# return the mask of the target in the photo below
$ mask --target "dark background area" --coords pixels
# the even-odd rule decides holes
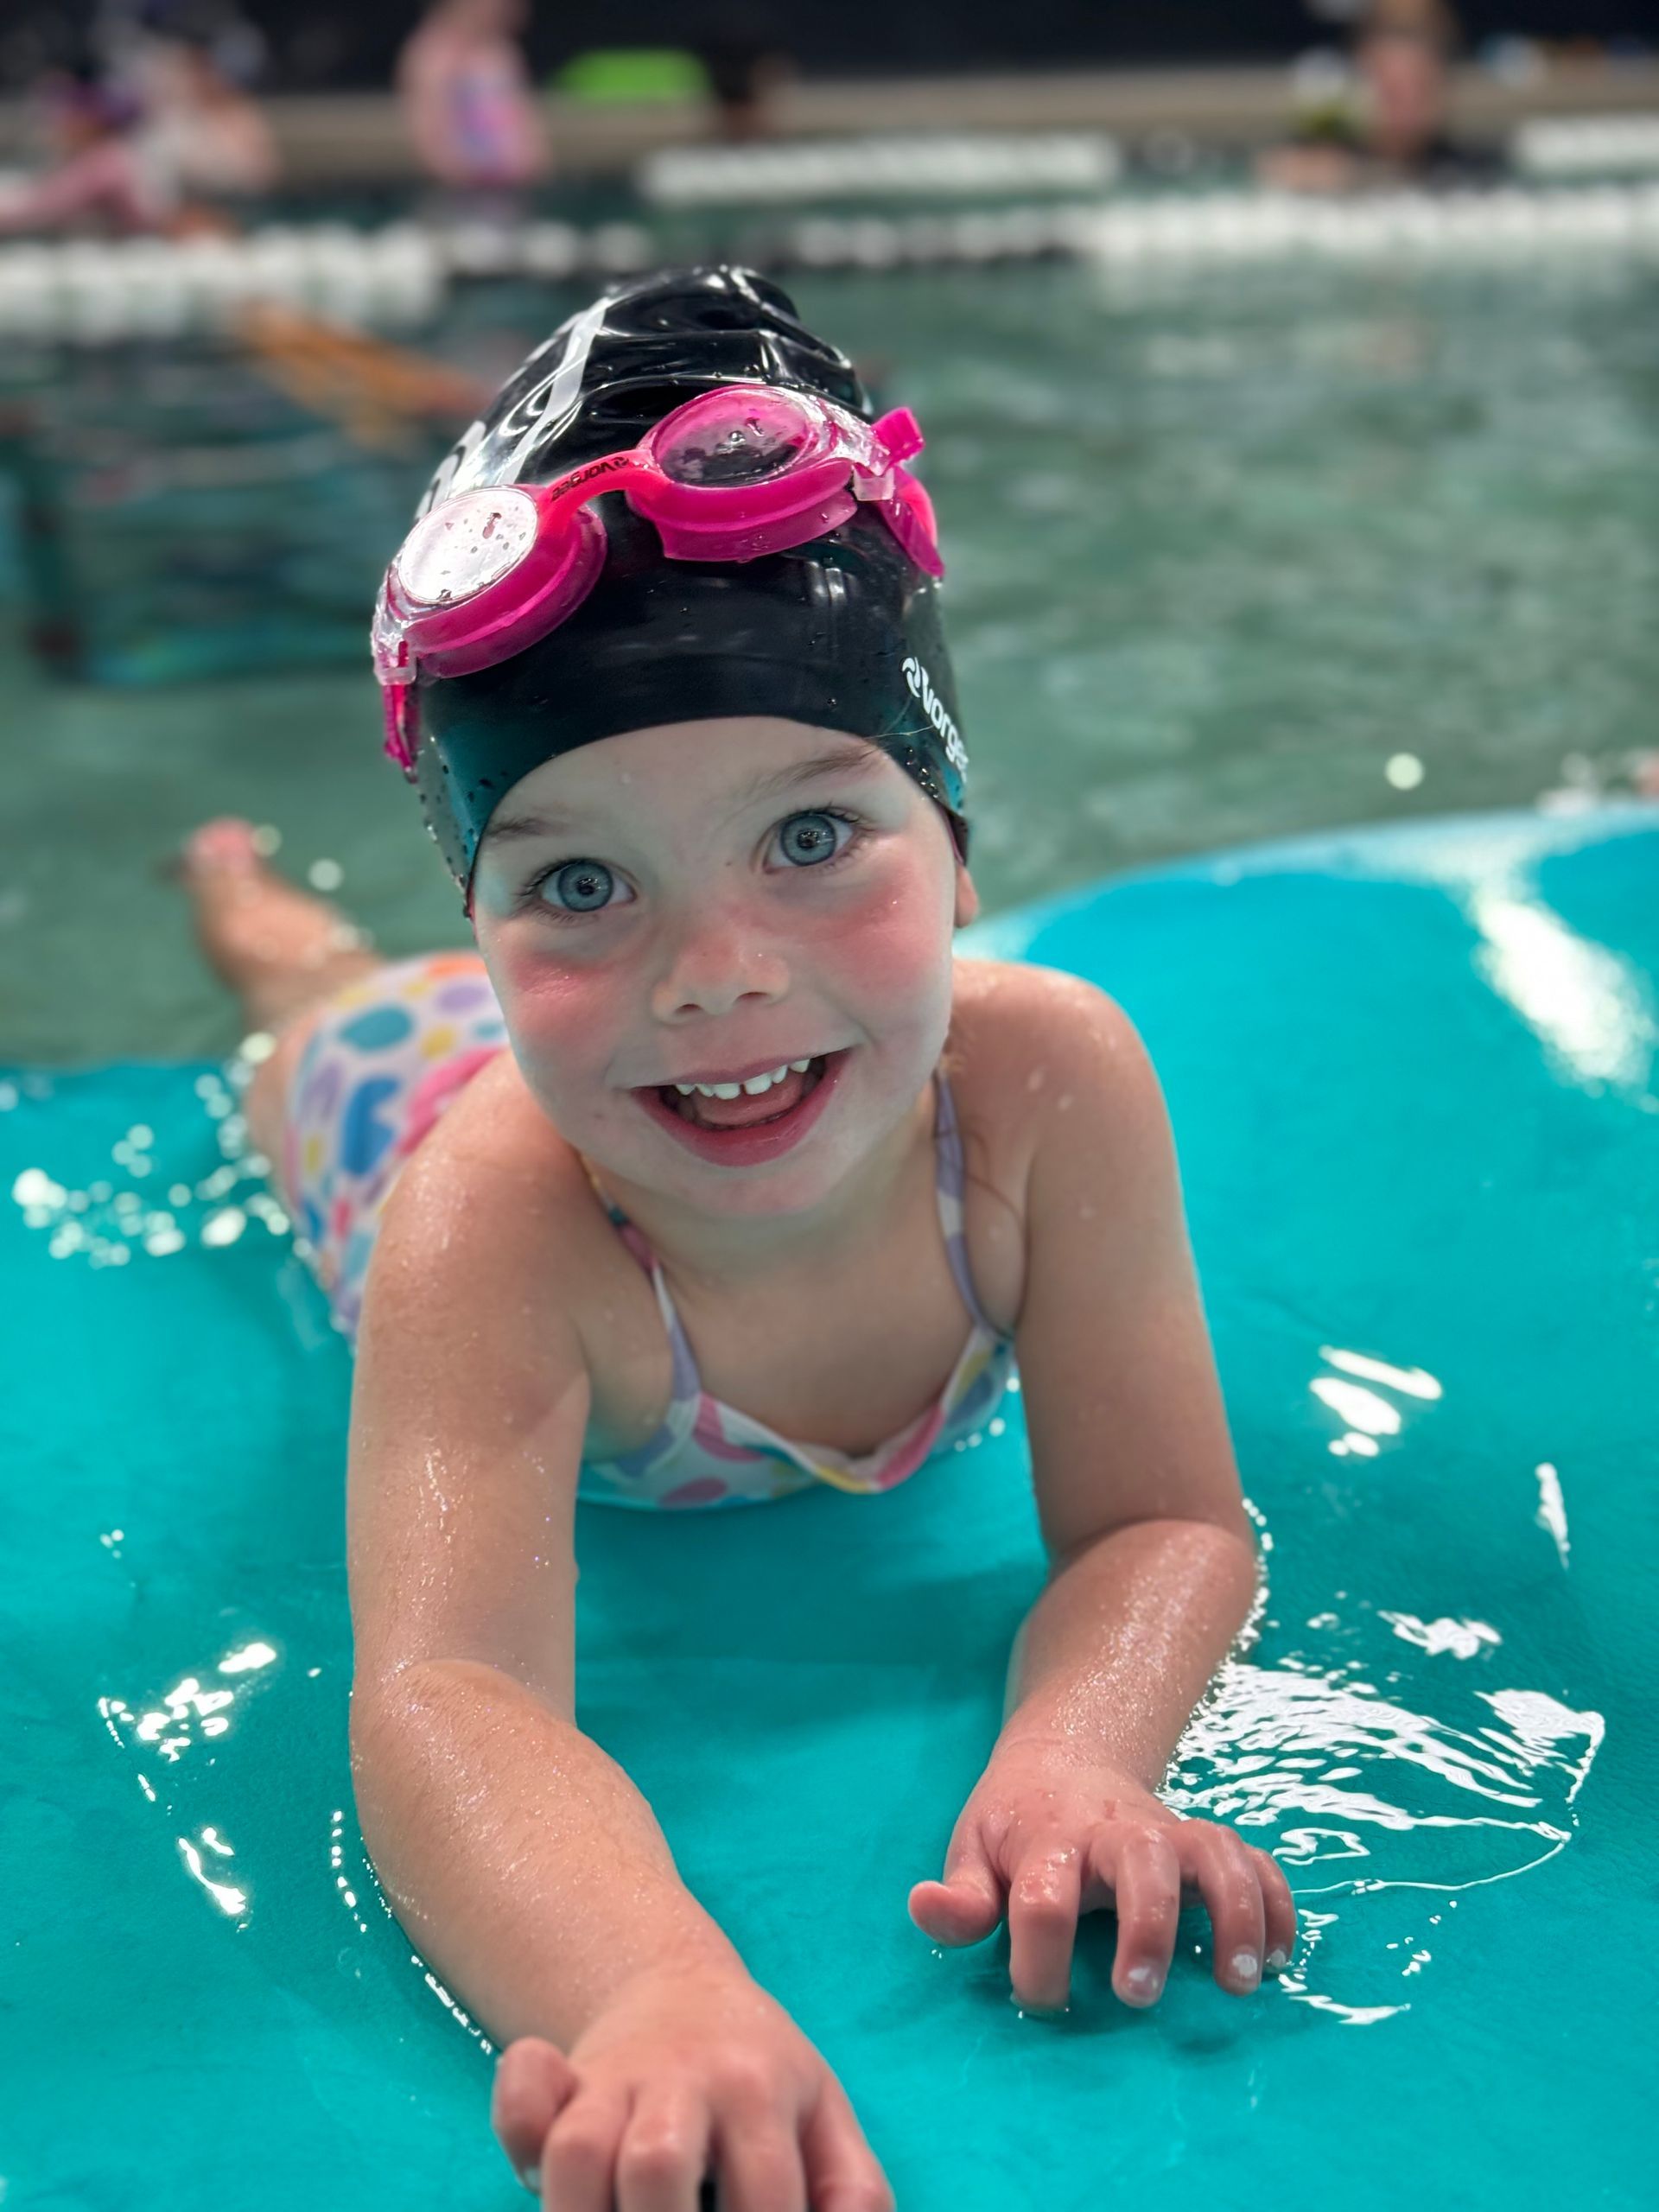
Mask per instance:
[[[750,39],[791,54],[804,74],[828,77],[934,75],[1012,68],[1274,60],[1342,37],[1345,0],[1159,0],[1157,6],[1106,4],[1092,0],[841,0],[817,9],[774,0],[578,0],[535,6],[525,42],[539,74],[590,48],[634,46],[694,47],[707,40]],[[241,0],[238,11],[259,27],[268,42],[267,90],[366,89],[386,85],[398,47],[422,11],[406,0],[353,0],[350,7],[313,0]],[[1577,41],[1651,48],[1659,36],[1655,0],[1461,0],[1459,10],[1471,51],[1493,37],[1516,35],[1563,44]],[[30,76],[43,48],[61,55],[92,19],[95,0],[48,6],[7,0],[0,11],[0,85]],[[200,0],[203,15],[214,13],[213,0]]]

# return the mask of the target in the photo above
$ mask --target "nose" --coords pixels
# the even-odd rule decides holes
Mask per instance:
[[[765,1003],[783,996],[788,987],[788,968],[781,949],[760,917],[741,901],[708,893],[665,918],[663,966],[651,993],[652,1012],[658,1020],[671,1022],[729,1013],[747,999]]]

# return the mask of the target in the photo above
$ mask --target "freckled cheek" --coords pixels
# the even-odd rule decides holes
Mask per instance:
[[[577,1071],[605,1068],[613,1059],[620,1011],[628,1001],[612,970],[601,965],[581,967],[551,957],[534,946],[499,941],[492,947],[488,969],[519,1058],[537,1067],[561,1071],[567,1077]]]
[[[941,914],[938,900],[925,884],[900,879],[880,895],[862,897],[855,907],[826,921],[811,934],[810,953],[815,968],[829,986],[847,1002],[873,1008],[909,1009],[949,988],[950,950],[950,916]]]

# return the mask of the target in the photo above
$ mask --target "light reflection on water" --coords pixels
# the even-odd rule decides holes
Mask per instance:
[[[238,1053],[221,1071],[206,1071],[194,1084],[221,1157],[221,1165],[187,1180],[155,1178],[154,1133],[143,1124],[129,1125],[109,1146],[109,1158],[122,1179],[101,1178],[77,1189],[59,1182],[46,1166],[33,1163],[14,1173],[9,1192],[26,1229],[46,1233],[53,1259],[83,1259],[92,1268],[128,1265],[135,1256],[160,1260],[196,1247],[212,1249],[234,1244],[256,1221],[273,1237],[286,1238],[291,1227],[286,1211],[269,1184],[269,1162],[251,1148],[239,1098],[263,1051],[251,1058]],[[51,1077],[37,1071],[24,1077],[25,1094],[16,1083],[0,1083],[0,1113],[13,1109],[21,1095],[41,1100],[51,1096]]]
[[[1352,1575],[1303,1625],[1312,1642],[1294,1641],[1269,1667],[1236,1653],[1214,1680],[1183,1738],[1162,1794],[1182,1814],[1228,1823],[1278,1859],[1292,1885],[1305,1947],[1277,1982],[1288,1997],[1365,2026],[1409,2007],[1385,2001],[1395,1980],[1421,1974],[1434,1955],[1420,1931],[1444,1922],[1405,1891],[1436,1893],[1452,1910],[1457,1892],[1529,1872],[1565,1848],[1577,1829],[1573,1807],[1605,1737],[1603,1715],[1573,1709],[1538,1688],[1490,1682],[1504,1641],[1501,1629],[1482,1617],[1427,1618],[1362,1593]],[[1357,1384],[1315,1375],[1310,1391],[1351,1429],[1327,1447],[1338,1455],[1403,1434],[1408,1410]],[[1322,1346],[1325,1363],[1388,1386],[1426,1411],[1444,1399],[1432,1374],[1364,1352]],[[1566,1510],[1554,1469],[1539,1468],[1548,1504],[1535,1518],[1555,1537],[1561,1567],[1567,1566]],[[1311,1910],[1306,1900],[1327,1895],[1375,1902]],[[1459,1680],[1447,1662],[1481,1662],[1480,1681]],[[1487,1610],[1472,1568],[1470,1606]],[[1268,1619],[1281,1647],[1290,1624]],[[1272,1539],[1263,1533],[1262,1556],[1271,1573]],[[1494,1531],[1493,1555],[1507,1548]]]
[[[1443,1923],[1417,1898],[1392,1892],[1427,1892],[1454,1907],[1456,1892],[1531,1872],[1567,1846],[1577,1827],[1572,1808],[1604,1738],[1602,1715],[1573,1711],[1543,1693],[1524,1688],[1471,1689],[1426,1668],[1403,1677],[1416,1702],[1385,1692],[1358,1656],[1332,1663],[1294,1651],[1270,1668],[1230,1661],[1186,1734],[1164,1798],[1184,1815],[1227,1822],[1280,1859],[1290,1881],[1307,1948],[1278,1980],[1287,1996],[1343,2014],[1355,2025],[1389,2017],[1393,1981],[1426,1967],[1433,1953],[1403,1951],[1418,1930]],[[1363,1638],[1372,1601],[1351,1596],[1348,1635]],[[1357,1901],[1340,1909],[1308,1909],[1307,1900],[1334,1895]],[[1308,1624],[1316,1634],[1341,1627],[1344,1617],[1327,1612]],[[1476,1654],[1449,1641],[1430,1647],[1458,1661]],[[1499,1643],[1497,1631],[1484,1626],[1477,1649]]]

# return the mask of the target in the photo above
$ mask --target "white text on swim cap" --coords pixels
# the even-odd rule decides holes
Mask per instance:
[[[532,449],[541,442],[556,440],[569,426],[581,404],[583,375],[594,338],[604,320],[608,298],[604,296],[572,317],[532,353],[524,365],[528,367],[564,340],[564,353],[556,373],[529,392],[513,412],[520,416],[527,405],[536,410],[507,454],[495,456],[486,480],[479,456],[491,426],[485,418],[474,422],[440,466],[416,512],[418,521],[435,505],[483,482],[516,484]]]
[[[957,725],[935,690],[927,671],[913,655],[905,659],[901,670],[911,693],[920,700],[927,718],[944,741],[946,757],[960,774],[967,773],[968,756]]]

